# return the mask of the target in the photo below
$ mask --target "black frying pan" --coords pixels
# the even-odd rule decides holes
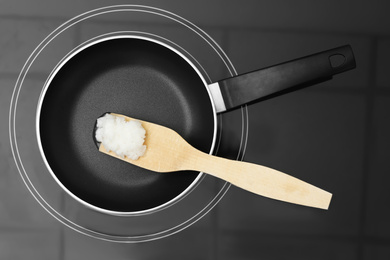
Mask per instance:
[[[115,214],[129,214],[152,211],[175,201],[194,185],[200,177],[199,172],[186,172],[161,174],[142,169],[98,152],[93,139],[93,132],[96,119],[106,112],[115,112],[166,126],[175,130],[195,147],[205,152],[212,152],[217,127],[216,114],[282,91],[293,88],[298,88],[306,84],[330,79],[333,75],[354,68],[355,64],[351,48],[345,46],[226,80],[208,86],[192,64],[176,51],[152,40],[136,38],[121,37],[113,39],[108,39],[91,44],[61,64],[48,82],[38,110],[39,137],[43,156],[51,172],[60,185],[75,198],[81,202],[103,212]],[[342,56],[343,60],[336,66],[332,64],[335,56]],[[210,95],[208,88],[213,89]]]

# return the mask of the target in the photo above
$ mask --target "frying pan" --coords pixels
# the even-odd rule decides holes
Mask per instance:
[[[53,177],[63,189],[79,202],[89,207],[105,213],[116,215],[148,214],[164,208],[178,201],[194,188],[201,179],[202,172],[157,173],[136,167],[99,153],[94,142],[93,132],[96,119],[106,112],[115,112],[163,125],[175,130],[196,148],[205,152],[213,153],[218,128],[217,113],[227,112],[242,105],[256,102],[264,98],[329,79],[334,75],[355,68],[354,57],[350,46],[344,46],[227,79],[208,85],[194,64],[179,50],[151,38],[126,34],[103,37],[89,42],[78,47],[70,53],[56,66],[46,83],[38,105],[37,116],[37,138],[42,157]]]

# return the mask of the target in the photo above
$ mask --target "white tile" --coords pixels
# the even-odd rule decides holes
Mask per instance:
[[[58,230],[48,231],[27,231],[19,230],[12,232],[8,231],[4,231],[0,229],[0,258],[3,259],[52,259],[50,260],[62,259],[60,255],[60,238]]]
[[[389,71],[390,49],[390,38],[385,38],[387,39],[381,39],[378,41],[377,58],[376,56],[377,61],[376,66],[376,80],[377,86],[381,87],[390,88],[390,78]]]
[[[199,229],[196,225],[177,234],[158,240],[141,243],[129,244],[125,244],[103,241],[88,237],[72,231],[66,230],[65,237],[64,260],[76,259],[129,259],[129,257],[142,260],[163,258],[166,259],[212,259],[214,252],[213,246],[215,246],[213,233],[206,229]]]
[[[390,216],[390,210],[388,206],[390,202],[390,192],[388,188],[388,184],[390,180],[389,172],[390,172],[389,160],[390,148],[390,138],[388,133],[390,132],[390,96],[384,96],[375,98],[375,104],[373,114],[373,126],[372,138],[370,141],[370,147],[371,149],[369,153],[370,166],[368,176],[367,204],[366,213],[366,232],[371,236],[385,237],[390,238],[390,224],[389,220]]]
[[[246,260],[265,259],[273,260],[280,259],[302,259],[300,260],[311,259],[357,259],[357,248],[354,243],[335,238],[331,239],[318,238],[314,237],[300,237],[266,236],[260,232],[256,233],[252,232],[248,233],[243,232],[239,233],[223,233],[219,236],[218,249],[218,259],[242,259]]]
[[[371,260],[385,260],[390,258],[390,245],[386,244],[380,244],[376,245],[366,245],[364,248],[364,258],[362,259]]]
[[[1,88],[0,89],[0,116],[6,119],[7,123],[0,125],[0,170],[2,174],[0,176],[0,227],[28,227],[32,226],[39,227],[54,227],[58,226],[58,222],[44,210],[33,197],[23,182],[21,177],[18,171],[12,154],[8,135],[8,118],[9,106],[13,89],[15,82],[12,80],[0,79]],[[24,161],[26,168],[34,172],[44,170],[44,168],[36,167],[34,162],[39,162],[41,159],[39,154],[28,154]],[[27,92],[25,97],[30,97],[31,99],[22,97],[20,104],[35,111],[36,104],[31,96],[31,92]],[[27,133],[34,134],[35,132],[31,128],[31,118],[23,118],[21,128]],[[59,204],[60,196],[59,192],[53,192],[51,199]],[[37,82],[30,82],[31,86],[38,87]],[[33,138],[30,143],[37,142]]]
[[[0,40],[1,55],[0,58],[0,73],[19,73],[32,52],[47,36],[61,24],[61,20],[40,20],[18,19],[1,19],[0,26],[0,32],[2,36]],[[45,58],[37,59],[31,70],[33,72],[43,72],[54,67],[58,60],[64,56],[65,52],[63,54],[64,49],[68,48],[73,45],[74,37],[65,37],[53,45],[49,44],[45,49],[45,54],[47,51]]]
[[[0,170],[2,173],[0,176],[1,179],[0,184],[1,188],[7,187],[8,183],[7,179],[11,178],[11,174],[10,172],[14,171],[13,166],[14,168],[14,164],[13,157],[11,151],[9,139],[8,122],[8,115],[11,98],[13,90],[13,86],[14,82],[12,80],[8,80],[0,79],[0,85],[1,83],[0,92],[0,117],[6,119],[4,123],[0,124]]]
[[[313,91],[301,91],[279,97],[256,104],[249,108],[249,135],[245,160],[277,169],[333,193],[333,198],[328,211],[293,205],[263,198],[238,189],[232,189],[222,201],[219,208],[220,224],[221,229],[234,230],[256,230],[281,234],[335,234],[354,235],[358,231],[361,196],[362,161],[364,153],[365,115],[365,98],[359,95],[354,96],[330,94],[318,94]]]

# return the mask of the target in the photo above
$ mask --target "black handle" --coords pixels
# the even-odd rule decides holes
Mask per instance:
[[[218,81],[225,104],[227,110],[249,103],[267,96],[287,90],[291,90],[312,84],[317,83],[331,79],[333,75],[356,68],[353,51],[350,45],[346,45],[340,47],[321,52],[297,59],[276,65],[223,80]]]

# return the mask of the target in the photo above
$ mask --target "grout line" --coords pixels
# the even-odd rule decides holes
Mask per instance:
[[[340,31],[323,28],[302,28],[270,27],[258,25],[240,25],[226,24],[214,25],[189,20],[205,31],[212,30],[217,30],[233,32],[266,32],[296,34],[330,34],[336,36],[361,37],[370,37],[368,38],[376,37],[382,39],[390,38],[390,34],[377,32],[372,33],[368,32]],[[65,16],[58,16],[18,15],[0,15],[0,19],[14,20],[31,21],[61,22],[61,24],[71,19],[78,14]],[[177,27],[177,25],[169,22],[164,22],[146,21],[141,22],[129,19],[108,20],[96,18],[91,24],[124,24],[130,21],[141,25],[150,26],[162,26]]]
[[[9,232],[13,233],[22,232],[20,233],[29,232],[43,232],[41,233],[51,232],[57,230],[57,227],[53,226],[42,226],[38,224],[39,225],[33,226],[35,225],[19,226],[21,225],[16,226],[12,225],[7,226],[5,225],[0,226],[0,233],[5,233]]]
[[[65,230],[64,230],[65,228],[63,224],[61,223],[60,223],[61,225],[59,235],[59,250],[58,259],[60,260],[64,260],[65,258]]]
[[[82,43],[82,31],[81,26],[76,26],[74,29],[74,33],[73,48],[75,48]]]
[[[273,232],[261,232],[261,235],[259,235],[259,231],[254,229],[248,230],[243,230],[241,229],[239,230],[231,228],[233,229],[224,229],[220,232],[227,236],[232,236],[240,240],[240,237],[244,237],[248,238],[252,237],[256,237],[259,242],[262,240],[269,240],[276,239],[281,241],[284,240],[288,241],[297,240],[312,240],[310,241],[318,240],[316,241],[323,240],[328,240],[333,242],[354,243],[358,240],[356,235],[331,234],[318,233],[316,234],[307,234],[303,233],[299,234],[295,232],[293,233],[280,233],[276,234]],[[390,242],[390,238],[386,240]],[[382,242],[386,242],[384,239]]]
[[[359,243],[360,239],[359,234],[355,235],[329,234],[308,234],[286,233],[282,233],[276,234],[272,232],[262,232],[259,237],[259,231],[253,230],[244,230],[228,229],[224,229],[220,231],[223,235],[230,236],[240,239],[240,237],[244,237],[248,238],[252,237],[256,237],[260,244],[262,240],[269,240],[276,239],[281,241],[286,240],[286,241],[297,240],[309,240],[313,241],[328,240],[333,242],[342,243],[350,243],[354,244]],[[365,234],[364,239],[365,246],[366,244],[373,245],[390,246],[390,237],[382,237],[366,235]],[[365,259],[363,254],[364,250],[360,251],[358,248],[358,259]]]
[[[66,226],[61,223],[60,223],[59,242],[59,260],[61,260],[65,259],[65,237],[65,230]],[[60,208],[62,212],[65,212],[65,196],[64,192],[61,192],[60,195]]]
[[[16,81],[19,76],[19,71],[18,73],[10,72],[0,72],[0,78],[3,79],[14,80],[16,83]],[[30,72],[28,75],[28,76],[30,79],[41,80],[46,80],[48,74],[41,72]]]
[[[364,248],[366,241],[367,236],[365,231],[367,224],[367,216],[366,216],[368,205],[368,196],[369,176],[369,172],[372,161],[371,152],[373,148],[372,145],[372,141],[374,136],[375,130],[373,122],[374,108],[374,102],[376,86],[376,72],[378,49],[378,40],[375,36],[371,41],[371,59],[370,64],[369,77],[371,84],[367,89],[366,98],[366,112],[365,125],[364,148],[364,156],[362,166],[363,171],[361,183],[360,206],[360,213],[358,221],[359,222],[358,233],[358,240],[357,255],[359,260],[364,260],[364,254],[365,250]]]
[[[217,203],[212,213],[212,220],[211,218],[212,226],[212,241],[211,258],[209,259],[218,260],[219,248],[218,249],[219,239],[219,224],[218,226],[219,220],[219,208]]]
[[[210,259],[214,260],[218,260],[219,250],[218,243],[219,245],[219,237],[220,231],[219,220],[220,210],[219,203],[217,203],[210,213],[212,214],[211,218],[212,232],[212,237],[211,254]],[[215,182],[214,189],[214,190],[218,191],[220,187],[219,188],[218,182]]]
[[[275,33],[294,34],[321,35],[325,35],[355,37],[371,38],[376,37],[381,39],[385,39],[390,38],[390,33],[375,33],[347,31],[337,31],[328,29],[324,29],[320,28],[319,29],[305,28],[302,29],[298,28],[274,27],[256,26],[244,26],[224,25],[221,26],[215,26],[215,29],[225,29],[235,33],[237,32],[252,33],[256,32],[259,33]],[[213,26],[209,28],[214,28]]]
[[[66,244],[65,234],[65,230],[66,226],[61,224],[60,233],[60,237],[59,244],[60,242],[59,249],[59,260],[64,260],[66,256],[66,247],[65,242]],[[74,31],[73,40],[73,46],[76,47],[80,44],[81,38],[81,31],[78,26]],[[66,200],[65,193],[61,191],[60,202],[60,208],[62,212],[65,212],[66,208]]]
[[[390,244],[390,238],[388,237],[382,237],[372,236],[366,235],[365,238],[365,245],[369,245],[384,246],[388,247]]]
[[[213,216],[213,246],[213,252],[212,259],[214,260],[218,260],[219,258],[219,244],[220,234],[221,229],[219,225],[220,208],[219,203],[215,206]],[[228,30],[225,30],[221,31],[222,36],[221,37],[220,46],[224,51],[228,57],[229,59],[229,32]],[[217,184],[215,188],[215,190],[219,188]]]
[[[36,21],[43,22],[41,21],[50,22],[58,22],[62,23],[70,19],[69,17],[53,16],[42,16],[22,15],[18,15],[14,14],[16,15],[0,15],[0,19],[3,20],[8,20],[27,21],[25,20],[32,21]]]

